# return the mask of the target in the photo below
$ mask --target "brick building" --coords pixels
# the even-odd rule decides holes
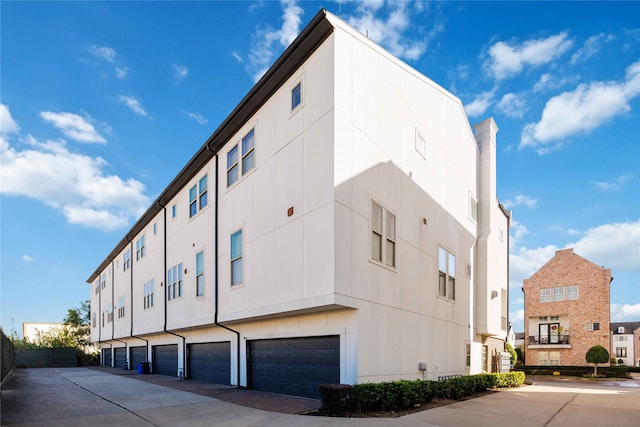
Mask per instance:
[[[585,355],[589,348],[598,344],[610,350],[610,284],[612,280],[611,270],[599,266],[575,254],[572,249],[557,250],[555,256],[528,279],[524,280],[522,289],[525,295],[525,361],[527,365],[588,365],[585,359]]]

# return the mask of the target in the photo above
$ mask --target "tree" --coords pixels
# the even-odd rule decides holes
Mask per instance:
[[[66,328],[76,339],[76,344],[72,347],[83,346],[87,346],[90,342],[90,328],[91,314],[90,301],[86,300],[81,303],[80,307],[68,309],[67,315],[63,321]]]
[[[516,351],[510,343],[506,343],[506,350],[510,353],[511,357],[511,364],[512,366],[516,364],[517,359],[518,359]]]
[[[597,374],[597,365],[600,363],[605,363],[609,362],[609,353],[602,345],[597,345],[590,348],[587,352],[585,358],[588,363],[594,363],[594,376],[598,375]]]

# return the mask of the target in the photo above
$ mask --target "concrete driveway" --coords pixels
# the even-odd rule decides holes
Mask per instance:
[[[640,380],[601,381],[563,380],[533,377],[534,384],[516,389],[498,392],[477,398],[397,418],[367,418],[351,419],[285,414],[251,408],[186,391],[138,380],[130,376],[114,375],[98,370],[82,368],[44,368],[40,369],[17,369],[3,387],[0,425],[8,426],[269,426],[492,426],[638,426],[640,422]]]

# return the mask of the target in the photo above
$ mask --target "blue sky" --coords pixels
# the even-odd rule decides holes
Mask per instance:
[[[125,233],[319,9],[326,8],[460,98],[473,125],[492,115],[498,124],[498,197],[513,213],[510,256],[510,311],[515,330],[523,330],[522,282],[562,248],[573,247],[578,254],[613,271],[611,290],[612,321],[640,321],[640,20],[640,2],[530,2],[398,2],[341,0],[324,2],[1,2],[0,7],[1,48],[0,77],[0,245],[1,325],[5,331],[22,331],[22,322],[62,321],[68,310],[91,296],[86,280]]]

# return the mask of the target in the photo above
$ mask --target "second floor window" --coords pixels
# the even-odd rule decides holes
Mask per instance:
[[[230,251],[231,271],[231,286],[243,284],[243,251],[242,230],[239,230],[231,235]]]
[[[180,263],[175,266],[168,269],[167,274],[167,300],[171,301],[170,300],[178,298],[182,296],[182,284],[183,276],[182,263]]]
[[[206,174],[189,190],[189,206],[190,218],[197,214],[197,212],[207,206],[208,200],[208,179]]]
[[[438,283],[438,296],[446,298],[451,300],[455,300],[455,286],[456,264],[455,255],[443,248],[439,246],[438,257],[439,272]]]
[[[371,206],[371,259],[392,268],[396,266],[396,253],[395,249],[396,243],[396,219],[394,215],[377,203],[372,201]]]
[[[200,296],[204,295],[204,252],[198,252],[196,255],[196,296]]]
[[[125,315],[125,296],[120,296],[118,300],[118,314],[117,316],[119,319],[124,317]]]
[[[101,276],[101,286],[103,290],[106,286],[106,273],[103,273]]]
[[[145,310],[154,306],[154,281],[152,278],[151,280],[145,283],[144,283],[143,306]]]

